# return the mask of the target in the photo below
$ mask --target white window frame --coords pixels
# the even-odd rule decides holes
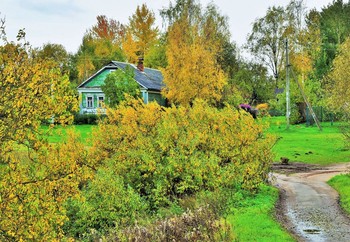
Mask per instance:
[[[103,108],[102,102],[103,104],[105,101],[105,96],[104,95],[100,95],[98,96],[97,97],[97,107],[99,108]],[[102,101],[100,101],[100,98],[102,98]]]
[[[94,96],[92,95],[87,95],[86,98],[86,108],[94,108]],[[91,98],[91,107],[89,104],[89,98]]]

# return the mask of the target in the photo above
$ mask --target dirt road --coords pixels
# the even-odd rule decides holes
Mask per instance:
[[[312,170],[307,172],[291,174],[292,175],[275,174],[275,184],[282,192],[280,207],[278,212],[283,214],[280,218],[289,230],[296,235],[298,241],[335,241],[339,242],[344,241],[350,241],[350,219],[342,211],[338,204],[338,195],[335,190],[328,186],[326,182],[333,176],[349,171],[350,164],[341,164],[325,168]]]

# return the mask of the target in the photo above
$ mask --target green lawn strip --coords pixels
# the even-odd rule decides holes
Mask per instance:
[[[236,241],[295,241],[291,235],[278,223],[274,217],[274,206],[278,199],[278,191],[275,187],[263,186],[258,194],[243,199],[239,206],[235,206],[231,208],[231,214],[227,218],[228,222],[232,225],[233,232]]]
[[[329,179],[328,184],[332,186],[339,194],[340,198],[340,203],[344,210],[350,215],[350,188],[349,190],[350,184],[350,174],[345,174],[347,175],[340,175],[333,177],[330,181]]]
[[[305,124],[295,125],[291,125],[287,131],[284,118],[278,117],[276,118],[269,118],[270,126],[268,132],[277,136],[278,140],[273,149],[275,155],[274,160],[279,161],[281,157],[285,157],[289,158],[291,162],[301,162],[311,164],[329,165],[330,164],[350,161],[350,150],[345,148],[344,138],[338,127],[343,123],[335,123],[325,122],[321,124],[323,129],[321,132],[317,126],[306,126]]]
[[[81,141],[86,143],[88,145],[92,144],[91,143],[91,133],[93,129],[97,125],[76,125],[62,126],[58,125],[53,128],[53,129],[49,128],[49,126],[44,126],[44,125],[40,128],[43,132],[45,138],[47,138],[50,143],[57,143],[64,142],[67,138],[67,131],[69,130],[73,130],[78,133],[79,133],[81,137],[80,136]]]

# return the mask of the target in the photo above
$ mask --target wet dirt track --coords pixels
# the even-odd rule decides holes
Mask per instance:
[[[335,241],[339,242],[344,241],[350,241],[350,219],[343,212],[339,206],[338,201],[338,193],[326,183],[331,177],[349,171],[350,164],[343,164],[325,168],[321,170],[314,170],[307,172],[288,175],[280,174],[275,174],[275,184],[282,192],[280,207],[279,211],[282,215],[284,224],[288,230],[289,230],[297,237],[298,241]]]

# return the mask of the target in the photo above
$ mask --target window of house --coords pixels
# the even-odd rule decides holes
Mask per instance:
[[[103,107],[104,99],[104,97],[103,96],[99,96],[98,99],[98,107],[101,108]]]
[[[87,96],[87,108],[93,108],[93,96]]]

